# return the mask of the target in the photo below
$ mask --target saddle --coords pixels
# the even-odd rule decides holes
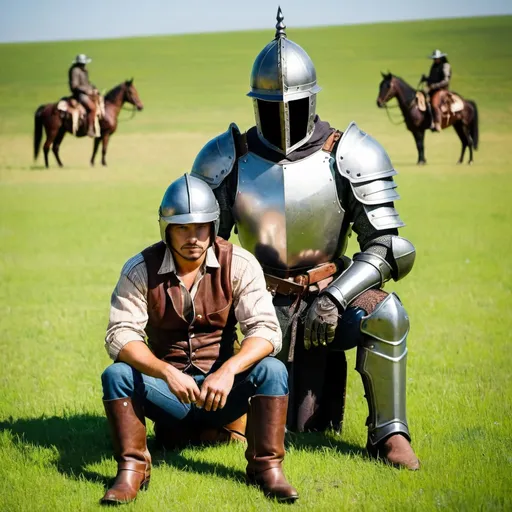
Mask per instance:
[[[76,135],[81,123],[86,121],[87,111],[83,105],[73,97],[62,97],[57,104],[57,110],[63,113],[67,113],[71,116],[72,122],[72,131],[73,135]],[[101,133],[101,130],[99,121],[104,117],[105,113],[104,97],[102,95],[98,94],[95,99],[96,103],[96,113],[94,127],[96,137],[100,137]]]
[[[460,96],[453,92],[447,91],[440,106],[441,112],[446,115],[449,115],[450,113],[455,114],[462,111],[464,108],[464,101]]]
[[[427,110],[426,97],[425,93],[422,91],[417,91],[416,94],[416,100],[418,108],[421,112],[425,112]]]

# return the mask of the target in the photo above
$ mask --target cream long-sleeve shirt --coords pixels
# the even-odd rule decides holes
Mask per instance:
[[[271,355],[275,355],[281,350],[282,335],[272,302],[272,296],[267,290],[263,272],[259,264],[253,255],[239,246],[233,245],[233,253],[231,265],[231,276],[234,311],[244,338],[259,337],[266,339],[273,345],[274,349]],[[148,320],[147,304],[148,284],[147,268],[143,256],[139,253],[127,261],[123,268],[118,282],[112,294],[110,316],[105,341],[105,347],[111,359],[116,360],[120,351],[128,342],[135,341],[145,342],[145,330]],[[184,316],[193,311],[193,301],[206,267],[220,267],[213,248],[208,248],[204,265],[190,291],[180,282],[184,308]],[[171,252],[167,247],[159,274],[177,272]]]

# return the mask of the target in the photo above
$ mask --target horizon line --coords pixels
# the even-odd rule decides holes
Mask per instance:
[[[166,33],[141,34],[114,36],[71,39],[67,38],[59,39],[24,40],[20,41],[4,41],[0,40],[0,45],[18,45],[55,43],[101,41],[112,41],[124,39],[145,39],[153,37],[175,37],[195,35],[228,34],[255,32],[270,30],[267,26],[242,30],[217,30],[192,32],[190,31]],[[358,22],[352,22],[333,24],[303,25],[299,24],[292,28],[287,27],[288,30],[304,30],[322,28],[329,28],[351,26],[362,26],[385,25],[400,23],[407,23],[428,22],[449,20],[482,19],[501,17],[512,17],[511,13],[458,16],[412,18],[367,22],[362,23]]]

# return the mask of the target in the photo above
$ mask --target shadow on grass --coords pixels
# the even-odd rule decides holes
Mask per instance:
[[[107,423],[104,417],[86,414],[61,417],[46,417],[22,419],[16,419],[0,422],[0,431],[10,431],[14,436],[14,445],[21,450],[26,450],[27,444],[42,448],[55,449],[58,453],[58,458],[55,462],[58,471],[67,476],[78,479],[83,478],[96,483],[101,483],[106,487],[110,484],[114,475],[108,477],[87,469],[89,465],[99,463],[104,459],[113,456],[112,449]],[[153,466],[158,468],[163,462],[179,470],[201,474],[214,475],[239,481],[243,480],[245,476],[243,472],[226,466],[221,463],[212,463],[201,461],[196,461],[183,455],[181,451],[169,451],[161,450],[155,443],[152,437],[148,441],[148,446],[153,458]],[[195,450],[202,450],[198,446]]]
[[[14,436],[14,445],[21,450],[26,450],[26,444],[49,449],[55,449],[59,455],[55,463],[59,472],[72,478],[78,479],[83,478],[96,483],[100,483],[107,487],[111,482],[114,475],[108,477],[87,469],[89,465],[100,463],[104,459],[112,456],[112,449],[106,419],[100,416],[85,414],[60,417],[48,417],[16,419],[0,422],[0,431],[10,431]],[[161,449],[151,436],[147,443],[153,458],[153,466],[158,467],[163,463],[182,471],[215,476],[241,482],[245,480],[245,473],[220,463],[197,461],[184,455],[182,450],[170,451]],[[332,449],[344,454],[364,455],[365,451],[361,447],[340,441],[333,433],[287,434],[287,445],[313,452],[322,451],[326,448]],[[245,447],[241,444],[240,449],[242,458]],[[203,447],[192,447],[199,452]]]
[[[293,446],[294,448],[313,452],[323,452],[326,448],[340,453],[346,455],[356,455],[365,458],[367,457],[367,450],[358,445],[352,444],[339,439],[338,435],[330,431],[324,433],[320,432],[298,433],[288,432],[286,439],[286,447]]]

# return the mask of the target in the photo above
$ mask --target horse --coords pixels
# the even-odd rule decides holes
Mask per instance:
[[[63,167],[59,154],[60,145],[66,133],[73,133],[73,125],[71,113],[58,110],[57,103],[51,103],[40,106],[36,111],[34,118],[34,162],[38,157],[44,127],[46,134],[46,140],[43,147],[46,168],[49,167],[48,155],[51,147],[59,167]],[[110,137],[117,129],[119,114],[125,102],[132,104],[139,111],[143,110],[143,104],[140,99],[132,78],[118,85],[106,93],[104,97],[104,115],[99,119],[100,131],[100,136],[94,138],[93,153],[89,164],[93,165],[100,142],[102,142],[102,165],[106,166],[106,154]],[[75,134],[79,138],[87,135],[87,123],[86,118],[81,118]]]
[[[379,91],[377,102],[378,108],[388,108],[386,104],[391,98],[396,98],[407,128],[413,134],[418,152],[418,165],[426,164],[424,152],[424,139],[425,131],[431,127],[431,114],[429,109],[420,110],[417,98],[417,91],[401,78],[390,73],[386,74],[381,72],[382,80],[379,86]],[[464,107],[458,112],[452,113],[448,105],[448,114],[442,116],[441,128],[444,129],[453,126],[463,145],[458,164],[463,163],[466,148],[469,148],[469,158],[468,165],[473,163],[473,150],[478,148],[479,133],[478,124],[478,110],[475,101],[461,99]],[[441,90],[438,94],[445,92]]]

